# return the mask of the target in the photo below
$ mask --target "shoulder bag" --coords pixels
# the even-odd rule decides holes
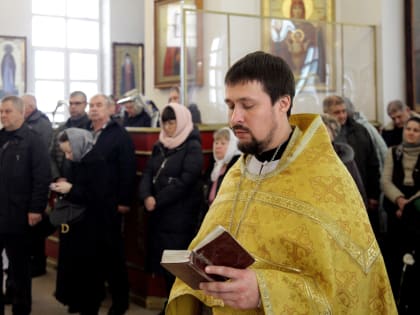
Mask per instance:
[[[49,217],[51,222],[54,226],[58,227],[64,224],[70,225],[75,223],[83,219],[86,209],[84,205],[77,204],[73,203],[62,197],[58,197],[55,203],[55,205]]]

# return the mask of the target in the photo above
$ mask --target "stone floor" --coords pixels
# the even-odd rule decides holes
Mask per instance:
[[[53,295],[55,284],[55,279],[56,273],[53,267],[49,267],[46,275],[39,277],[33,279],[32,286],[33,286],[32,291],[33,298],[32,311],[31,315],[64,315],[69,314],[66,307],[57,302]],[[126,315],[155,315],[159,313],[159,310],[150,310],[143,308],[136,304],[131,303],[130,308]],[[100,315],[106,315],[111,302],[107,298],[104,302],[100,310]],[[11,315],[11,307],[7,305],[5,315]]]

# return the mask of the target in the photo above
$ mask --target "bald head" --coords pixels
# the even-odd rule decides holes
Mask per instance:
[[[24,118],[27,119],[37,108],[37,102],[35,96],[30,94],[26,94],[21,97],[24,105]]]

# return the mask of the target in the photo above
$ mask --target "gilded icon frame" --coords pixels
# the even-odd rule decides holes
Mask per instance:
[[[184,44],[181,30],[183,21],[183,12],[182,8],[187,9],[187,23],[195,21],[194,25],[186,25],[188,28],[188,34],[192,34],[195,44],[194,48],[187,43],[185,51],[187,55],[187,61],[186,70],[188,77],[188,81],[195,82],[196,85],[202,85],[202,27],[201,14],[193,10],[202,10],[202,0],[189,0],[182,3],[178,0],[155,0],[154,7],[155,20],[154,53],[154,85],[158,88],[168,88],[175,85],[180,85],[181,63],[181,48]]]
[[[334,0],[261,0],[261,14],[264,18],[262,22],[262,50],[275,54],[285,59],[294,72],[297,84],[297,87],[302,86],[312,86],[319,92],[334,90],[336,77],[334,44],[335,37],[334,12]],[[308,65],[303,57],[297,58],[300,46],[303,52],[304,42],[300,38],[306,39],[306,46],[310,40],[313,44],[315,53],[318,57],[312,64],[316,66]],[[299,3],[303,3],[304,7],[303,17],[292,17],[292,2]],[[273,30],[278,31],[278,39],[273,38],[275,33]],[[291,33],[296,40],[291,40]],[[291,32],[286,30],[288,29],[295,29]],[[297,52],[295,55],[292,50]],[[310,70],[314,68],[317,70]]]

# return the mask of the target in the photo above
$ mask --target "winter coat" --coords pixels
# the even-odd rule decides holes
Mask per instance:
[[[52,139],[53,133],[52,125],[48,117],[42,112],[37,109],[29,115],[26,119],[26,123],[29,127],[37,132],[41,137],[45,143],[47,147],[49,147]]]
[[[32,130],[24,123],[20,128],[15,131],[9,141],[7,133],[4,129],[0,130],[0,198],[1,202],[0,211],[0,234],[22,234],[28,229],[28,212],[39,213],[43,213],[47,205],[48,198],[49,186],[51,180],[50,163],[48,149],[38,133]]]
[[[107,165],[109,177],[106,189],[108,195],[113,206],[113,210],[107,214],[107,222],[117,227],[121,222],[121,216],[116,209],[118,205],[130,206],[132,202],[133,198],[136,173],[136,168],[135,151],[134,146],[130,137],[126,130],[115,121],[111,120],[100,134],[95,144],[95,146],[105,159]]]
[[[358,123],[365,127],[368,132],[370,136],[376,152],[378,159],[380,167],[380,171],[382,172],[385,159],[388,147],[383,138],[376,128],[371,124],[363,113],[359,112],[355,112],[353,116],[353,117],[356,121]]]
[[[358,168],[354,159],[354,152],[352,148],[348,144],[337,142],[333,142],[333,146],[335,151],[351,175],[356,184],[359,191],[366,207],[368,206],[367,200],[366,191],[361,178]]]
[[[346,124],[347,130],[346,141],[347,139],[347,144],[351,146],[354,152],[355,156],[354,158],[365,188],[368,199],[373,199],[378,200],[380,193],[380,176],[379,161],[373,144],[370,136],[366,128],[356,122],[352,118],[348,118]]]
[[[151,117],[143,110],[142,112],[133,117],[129,117],[127,113],[125,112],[124,111],[123,126],[126,127],[150,127],[151,125]]]
[[[154,145],[151,157],[144,170],[140,186],[140,198],[142,202],[148,195],[156,198],[156,208],[149,215],[148,226],[149,230],[148,237],[149,243],[147,268],[153,271],[160,270],[159,262],[163,249],[186,249],[196,230],[200,204],[203,196],[199,186],[203,160],[199,131],[194,128],[184,143],[173,149],[168,150],[159,142]]]
[[[104,159],[94,147],[79,163],[70,162],[71,169],[68,180],[72,185],[70,192],[63,197],[73,203],[84,205],[86,209],[81,220],[69,225],[68,233],[60,233],[60,242],[55,295],[60,302],[78,310],[82,310],[99,305],[105,296],[104,285],[103,255],[104,251],[103,241],[107,232],[105,228],[105,218],[106,208],[110,205],[106,191],[106,187],[108,180],[107,172],[108,170]]]

